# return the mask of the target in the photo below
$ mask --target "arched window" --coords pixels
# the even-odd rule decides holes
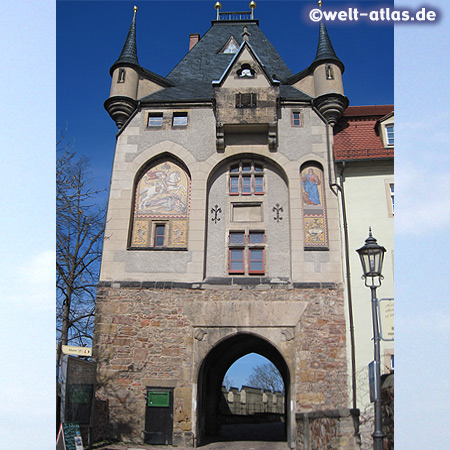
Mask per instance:
[[[185,248],[187,247],[187,239],[190,193],[190,178],[186,170],[173,161],[167,160],[150,167],[140,177],[136,185],[131,242],[131,248],[143,248],[163,250]]]
[[[328,239],[326,217],[325,192],[323,178],[323,172],[322,168],[319,164],[311,162],[303,165],[301,171],[301,183],[303,212],[304,230],[304,245],[305,249],[316,249],[321,248],[323,249],[328,247]]]

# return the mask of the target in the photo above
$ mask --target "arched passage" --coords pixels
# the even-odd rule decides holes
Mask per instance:
[[[272,362],[281,374],[285,388],[285,425],[290,423],[289,411],[290,397],[290,375],[288,367],[283,357],[276,347],[262,337],[249,333],[238,333],[222,341],[213,348],[204,359],[199,371],[197,389],[198,394],[197,405],[197,442],[200,444],[210,439],[220,440],[220,431],[221,425],[220,406],[222,381],[229,367],[238,359],[250,353],[258,353]],[[283,436],[286,436],[286,429]]]

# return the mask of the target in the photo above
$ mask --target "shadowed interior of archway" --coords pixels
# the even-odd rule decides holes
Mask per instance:
[[[198,411],[197,440],[198,444],[220,441],[286,441],[286,408],[289,403],[290,392],[289,394],[290,379],[287,365],[279,351],[265,339],[249,333],[238,333],[220,343],[210,351],[203,362],[199,373],[198,386]],[[269,414],[233,415],[226,411],[226,403],[223,396],[222,381],[228,369],[235,361],[250,353],[256,353],[266,358],[275,365],[281,376],[285,387],[285,395],[284,410],[282,414]]]

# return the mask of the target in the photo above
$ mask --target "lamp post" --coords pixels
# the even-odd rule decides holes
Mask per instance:
[[[365,281],[365,285],[371,289],[372,320],[373,324],[374,348],[375,376],[375,418],[374,431],[372,435],[373,439],[373,450],[383,450],[383,439],[385,435],[382,430],[381,407],[381,387],[380,364],[380,338],[377,309],[376,289],[380,286],[383,278],[381,274],[384,256],[386,249],[378,245],[376,239],[373,238],[371,228],[369,228],[369,236],[366,240],[364,246],[357,250],[360,258],[363,270],[363,275],[362,277]]]

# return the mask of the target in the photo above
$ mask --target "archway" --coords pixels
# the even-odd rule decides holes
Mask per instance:
[[[199,371],[197,387],[198,391],[197,412],[197,443],[202,444],[209,441],[219,441],[225,439],[221,435],[221,429],[223,422],[223,418],[221,414],[221,402],[223,402],[222,381],[229,367],[241,357],[250,353],[257,353],[266,358],[275,365],[281,376],[285,387],[284,418],[285,427],[276,440],[286,440],[289,433],[287,429],[291,421],[289,408],[291,392],[290,385],[291,379],[288,367],[283,357],[276,347],[262,337],[249,333],[238,333],[222,341],[213,348],[204,359]],[[242,434],[238,434],[234,440],[242,440]],[[230,439],[229,433],[226,439]]]

